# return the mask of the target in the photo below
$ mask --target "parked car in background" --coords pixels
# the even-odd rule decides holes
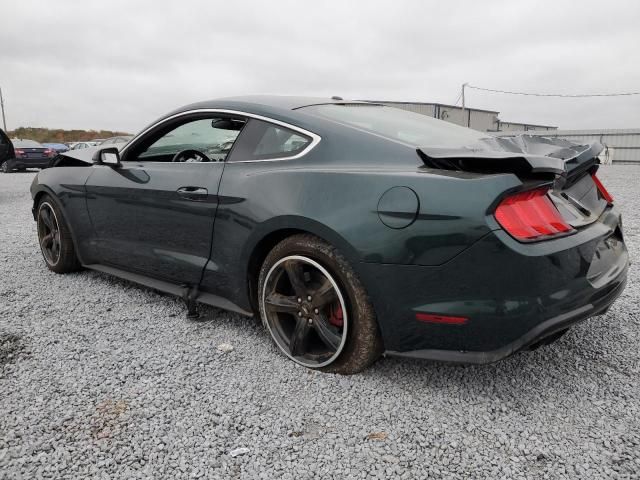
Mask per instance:
[[[12,141],[14,157],[5,159],[0,165],[0,170],[4,173],[8,173],[14,170],[24,170],[28,168],[45,168],[49,165],[51,158],[56,155],[56,151],[32,140],[14,139]]]
[[[105,145],[115,144],[126,143],[130,141],[133,137],[134,136],[118,136],[114,137],[111,137],[107,139],[100,143],[101,146],[107,146]]]
[[[95,145],[99,145],[106,140],[102,138],[97,138],[92,140],[92,143],[95,143]]]
[[[5,168],[8,168],[9,160],[13,159],[15,155],[14,152],[14,148],[12,142],[2,129],[0,129],[0,170],[5,171]]]
[[[86,142],[77,142],[73,144],[70,148],[70,150],[78,150],[92,147],[97,146],[92,142],[84,141]]]
[[[52,167],[35,175],[31,189],[39,243],[47,268],[59,273],[73,272],[83,266],[181,296],[194,317],[197,301],[260,318],[282,354],[309,368],[352,374],[367,367],[382,354],[470,363],[491,363],[519,351],[553,342],[575,324],[606,311],[625,288],[629,259],[622,230],[620,209],[598,178],[600,143],[580,145],[563,140],[523,135],[506,140],[427,116],[377,104],[333,99],[265,96],[217,100],[186,106],[161,118],[123,146],[107,146],[57,155]]]
[[[69,150],[68,146],[62,143],[43,143],[42,145],[48,148],[52,149],[57,153],[63,153]]]

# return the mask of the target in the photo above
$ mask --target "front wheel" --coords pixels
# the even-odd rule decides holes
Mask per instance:
[[[10,173],[9,162],[6,160],[2,162],[2,163],[0,166],[0,171],[2,171],[4,173]]]
[[[67,273],[79,270],[81,266],[76,254],[70,231],[61,210],[49,195],[44,195],[38,204],[37,213],[37,229],[40,248],[46,264],[49,269],[57,273]]]
[[[296,362],[309,368],[341,374],[352,374],[361,371],[373,363],[383,351],[382,342],[373,308],[363,287],[353,269],[336,249],[315,236],[303,234],[286,238],[269,253],[262,266],[259,279],[259,303],[261,317],[276,344],[284,354]]]

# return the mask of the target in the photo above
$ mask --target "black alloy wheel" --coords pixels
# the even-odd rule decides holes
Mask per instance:
[[[71,234],[64,217],[63,213],[55,202],[49,195],[44,195],[38,205],[36,218],[37,224],[37,231],[40,248],[48,268],[57,273],[67,273],[80,270],[81,266],[77,256]]]
[[[261,297],[265,323],[277,345],[287,356],[298,363],[310,368],[319,368],[330,364],[339,357],[345,345],[347,337],[349,321],[344,297],[336,281],[326,269],[313,259],[300,255],[291,255],[280,259],[268,270]]]
[[[60,260],[61,248],[60,227],[55,212],[52,207],[48,202],[43,202],[40,206],[38,213],[38,235],[41,249],[46,262],[51,266],[57,265]]]

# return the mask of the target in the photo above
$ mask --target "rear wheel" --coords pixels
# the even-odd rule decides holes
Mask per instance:
[[[50,196],[45,195],[38,204],[37,215],[37,224],[38,236],[40,248],[46,264],[49,269],[57,273],[67,273],[79,270],[81,266],[76,255],[70,231],[62,212]]]
[[[283,240],[269,254],[262,265],[259,281],[259,301],[261,317],[276,344],[284,354],[296,362],[309,368],[330,372],[345,374],[357,373],[372,364],[382,353],[383,348],[374,311],[364,289],[352,268],[334,247],[312,235],[296,235]]]
[[[7,160],[4,160],[0,166],[0,171],[2,171],[4,173],[9,173],[10,171],[9,164]]]

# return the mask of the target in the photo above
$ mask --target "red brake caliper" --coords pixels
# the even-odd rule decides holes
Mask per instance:
[[[340,304],[338,303],[331,307],[329,321],[333,325],[338,327],[342,327],[344,322],[343,316],[343,312]]]

